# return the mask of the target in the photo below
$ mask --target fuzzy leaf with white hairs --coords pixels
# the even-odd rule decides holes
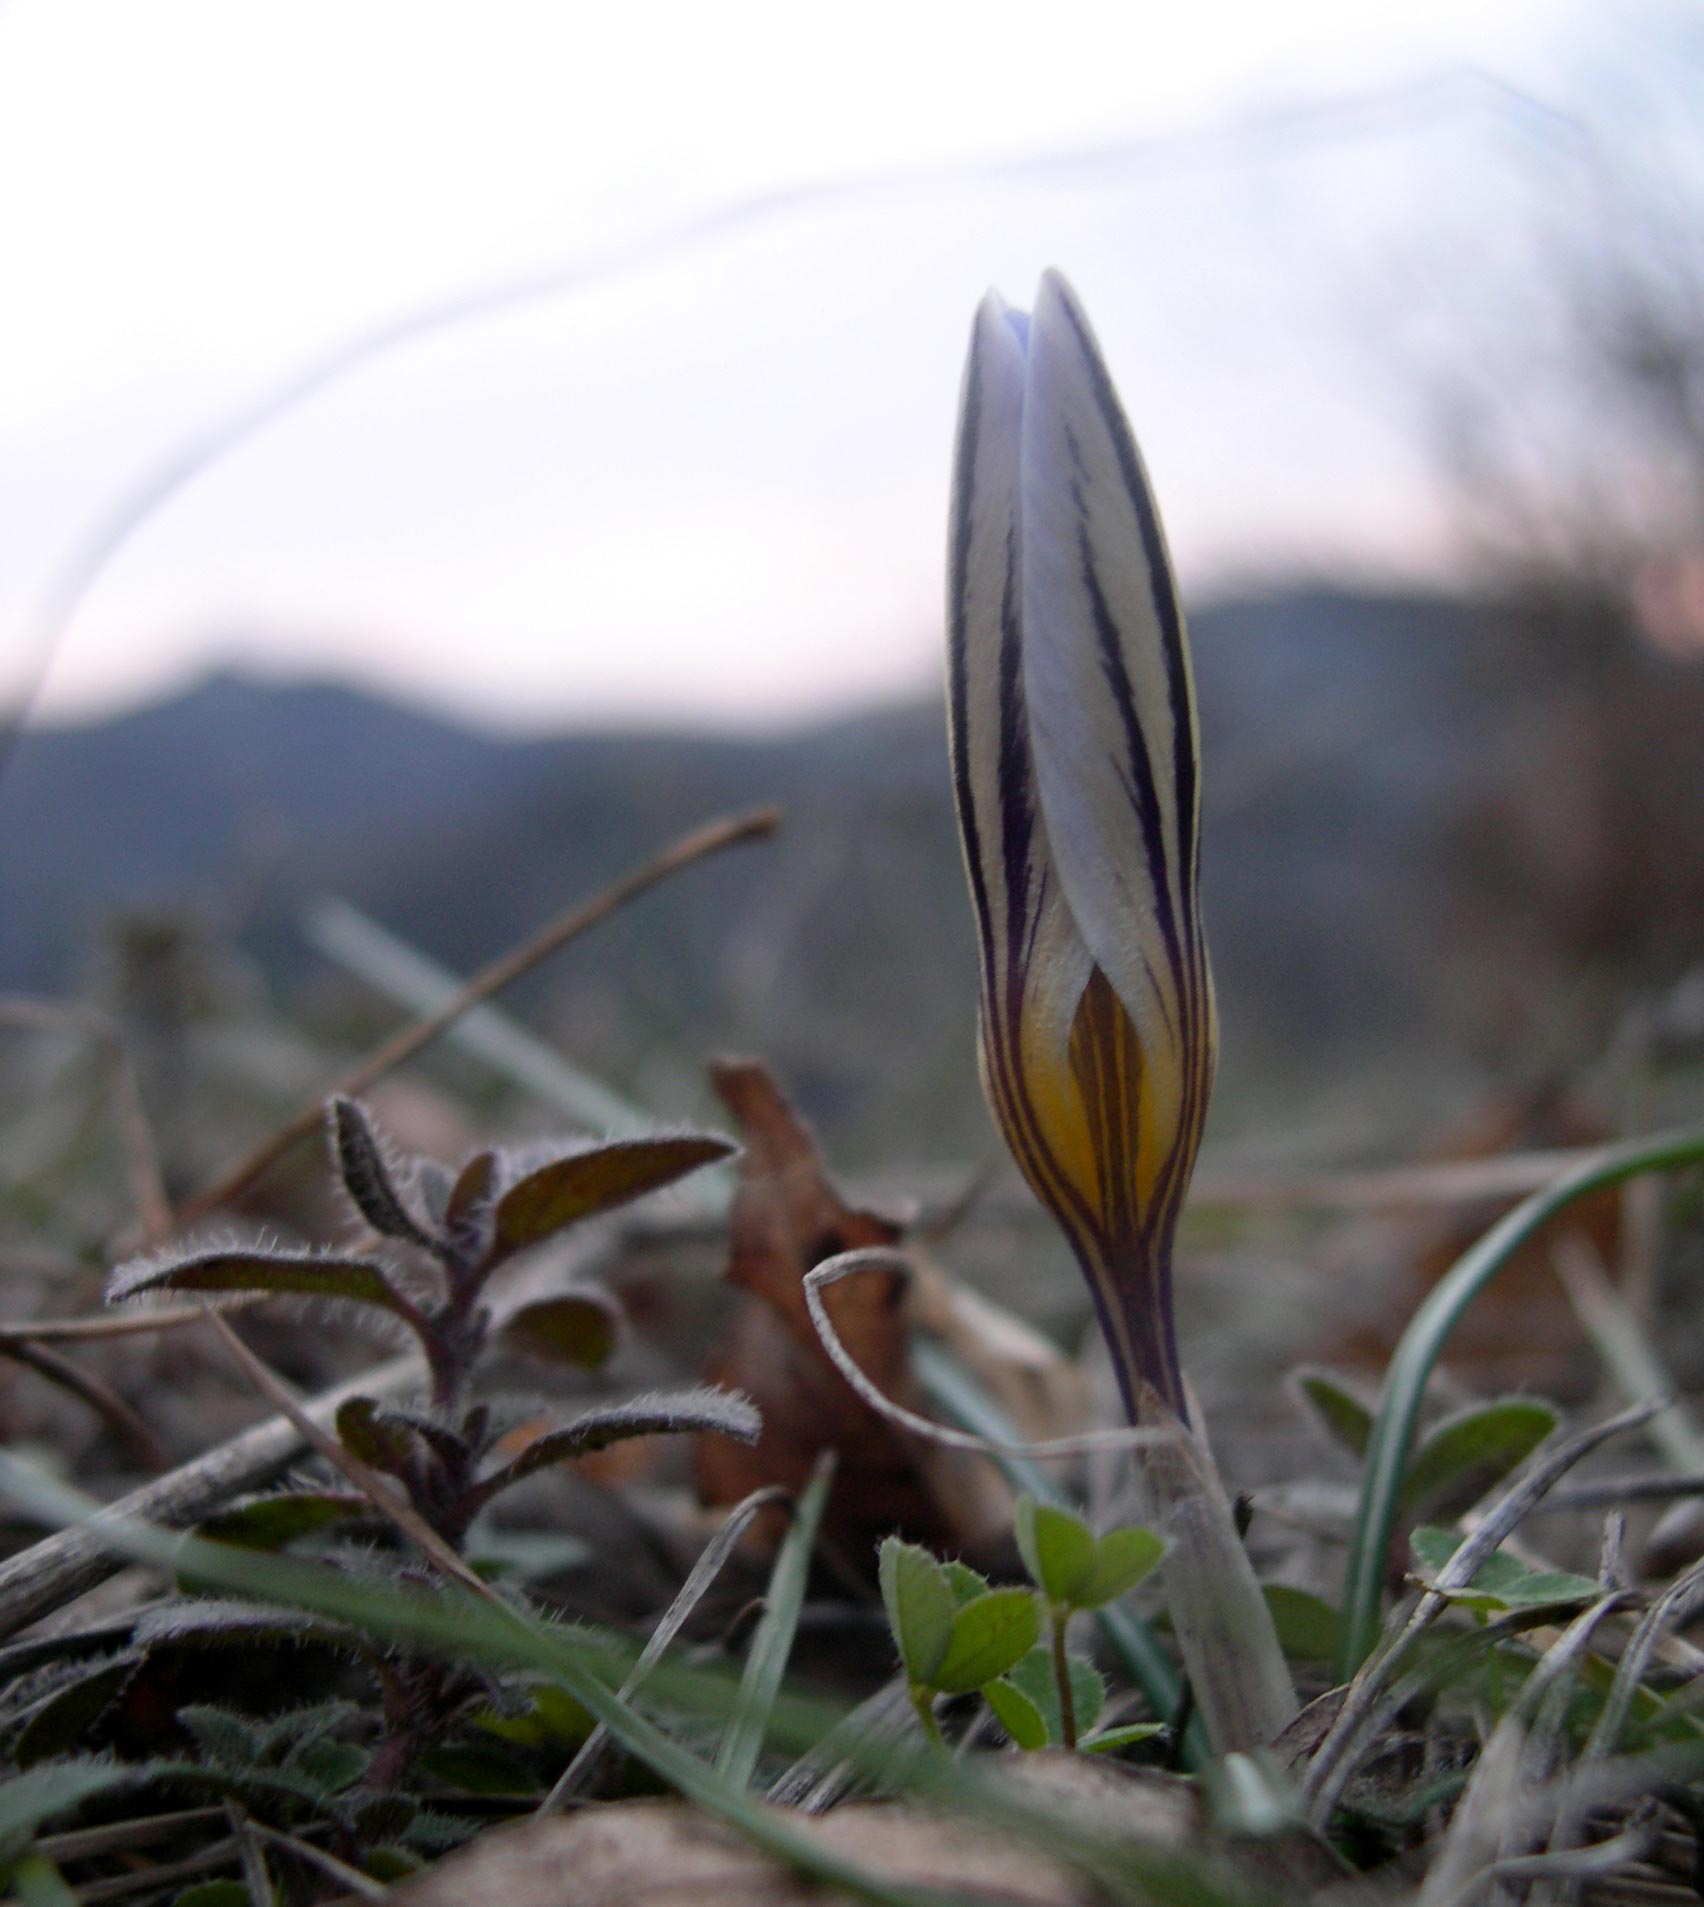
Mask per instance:
[[[735,1149],[730,1142],[715,1135],[686,1134],[616,1141],[559,1156],[529,1172],[503,1190],[495,1205],[493,1253],[505,1255],[539,1243],[571,1224],[618,1206],[669,1184],[704,1165],[728,1156]]]
[[[482,1481],[476,1493],[481,1504],[541,1469],[591,1453],[629,1438],[658,1434],[718,1433],[748,1444],[755,1442],[761,1430],[761,1418],[749,1400],[739,1394],[707,1388],[681,1392],[653,1394],[590,1409],[567,1423],[541,1435],[500,1469]]]
[[[390,1283],[382,1269],[368,1260],[315,1251],[293,1251],[256,1245],[211,1250],[179,1258],[150,1255],[119,1266],[109,1277],[105,1298],[112,1303],[159,1291],[223,1294],[254,1292],[345,1301],[384,1309],[414,1325],[419,1317],[414,1305]]]
[[[409,1209],[387,1149],[373,1125],[366,1109],[357,1101],[335,1096],[328,1106],[329,1137],[341,1180],[352,1202],[377,1232],[428,1250],[436,1250],[440,1243]]]

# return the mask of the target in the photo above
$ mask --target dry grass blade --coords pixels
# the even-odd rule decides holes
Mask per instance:
[[[1520,1791],[1526,1736],[1524,1724],[1512,1713],[1503,1718],[1478,1757],[1473,1776],[1456,1807],[1448,1832],[1430,1862],[1414,1907],[1461,1907],[1489,1881],[1508,1814]]]
[[[1633,1631],[1619,1661],[1611,1687],[1558,1804],[1547,1853],[1561,1856],[1575,1848],[1587,1809],[1581,1794],[1581,1778],[1606,1762],[1613,1753],[1655,1650],[1667,1630],[1680,1624],[1704,1594],[1704,1561],[1700,1561],[1673,1582],[1645,1613]]]
[[[1252,1209],[1369,1209],[1475,1203],[1490,1198],[1519,1196],[1547,1186],[1561,1173],[1591,1157],[1596,1146],[1505,1153],[1491,1158],[1325,1173],[1269,1173],[1213,1167],[1198,1172],[1192,1184],[1192,1203]]]
[[[807,1489],[794,1501],[792,1521],[776,1551],[764,1600],[763,1612],[750,1640],[740,1687],[714,1762],[716,1771],[734,1787],[750,1787],[764,1744],[768,1725],[792,1652],[812,1557],[837,1463],[837,1453],[826,1449],[818,1454]]]
[[[88,1405],[150,1471],[162,1469],[170,1459],[151,1428],[128,1403],[103,1382],[78,1368],[74,1363],[28,1337],[0,1338],[0,1355],[36,1371],[43,1378]]]
[[[755,1517],[767,1507],[785,1501],[790,1494],[776,1485],[756,1490],[729,1511],[727,1517],[701,1553],[682,1586],[657,1624],[617,1694],[618,1701],[628,1702],[677,1635],[723,1567]],[[598,1723],[536,1811],[540,1816],[557,1810],[585,1787],[610,1739],[608,1726]]]
[[[266,1902],[276,1899],[276,1892],[251,1821],[245,1810],[232,1801],[227,1801],[223,1808],[237,1848],[240,1870],[250,1902]]]
[[[1594,1449],[1616,1435],[1640,1427],[1664,1407],[1661,1399],[1640,1404],[1594,1427],[1540,1450],[1488,1509],[1480,1523],[1440,1572],[1436,1585],[1424,1593],[1390,1641],[1371,1656],[1353,1680],[1340,1713],[1313,1758],[1305,1785],[1312,1818],[1317,1826],[1329,1818],[1357,1759],[1350,1751],[1365,1740],[1380,1713],[1388,1711],[1387,1689],[1411,1644],[1448,1606],[1448,1593],[1469,1585],[1481,1566],[1530,1513],[1555,1482]]]
[[[299,1453],[304,1439],[292,1418],[282,1414],[265,1421],[215,1449],[119,1499],[88,1524],[64,1528],[0,1564],[0,1636],[9,1635],[56,1609],[124,1567],[124,1555],[106,1541],[98,1525],[103,1517],[124,1525],[149,1524],[178,1529],[207,1515],[236,1495],[259,1486]],[[412,1353],[391,1360],[331,1389],[301,1408],[315,1424],[329,1423],[346,1399],[361,1394],[389,1398],[420,1388],[426,1377],[424,1358]]]
[[[238,1847],[234,1837],[227,1837],[184,1859],[174,1862],[140,1867],[130,1873],[82,1884],[73,1897],[78,1907],[105,1907],[105,1903],[124,1901],[139,1895],[161,1897],[163,1890],[200,1880],[232,1865],[238,1858]]]
[[[1493,1868],[1505,1857],[1511,1837],[1511,1820],[1535,1775],[1534,1762],[1547,1757],[1561,1719],[1557,1698],[1564,1703],[1598,1626],[1626,1602],[1620,1591],[1606,1595],[1575,1619],[1545,1654],[1493,1731],[1459,1802],[1443,1844],[1431,1864],[1416,1907],[1442,1907],[1464,1895],[1469,1878],[1482,1870]]]
[[[60,1342],[95,1342],[136,1335],[146,1335],[204,1322],[207,1305],[196,1303],[85,1318],[41,1320],[19,1325],[0,1324],[0,1350],[15,1344],[44,1344]],[[235,1294],[217,1307],[226,1311],[246,1308],[263,1300],[266,1293]]]
[[[174,1216],[179,1228],[206,1216],[267,1171],[298,1142],[321,1131],[327,1097],[356,1097],[436,1039],[468,1009],[493,997],[540,962],[674,874],[726,848],[767,837],[779,824],[779,811],[765,808],[711,822],[689,833],[590,900],[569,910],[478,972],[450,1001],[406,1027],[321,1091],[265,1141],[183,1205]]]
[[[1592,1244],[1578,1232],[1567,1232],[1552,1248],[1553,1265],[1582,1329],[1598,1352],[1614,1383],[1630,1404],[1659,1396],[1670,1399],[1665,1410],[1652,1421],[1649,1434],[1668,1461],[1682,1471],[1704,1469],[1704,1433],[1690,1412],[1674,1399],[1674,1384],[1630,1306],[1625,1302]]]
[[[211,1824],[222,1818],[221,1808],[205,1807],[130,1818],[93,1827],[39,1837],[34,1844],[36,1851],[55,1864],[97,1857],[104,1854],[146,1846],[156,1841]]]

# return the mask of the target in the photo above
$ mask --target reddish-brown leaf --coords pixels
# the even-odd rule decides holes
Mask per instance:
[[[763,1415],[763,1432],[750,1449],[715,1438],[699,1442],[696,1481],[705,1502],[728,1503],[767,1483],[803,1488],[818,1450],[837,1449],[841,1464],[824,1531],[844,1555],[874,1572],[876,1542],[894,1530],[931,1547],[959,1550],[986,1538],[992,1517],[989,1466],[938,1449],[891,1426],[856,1395],[837,1371],[816,1336],[803,1299],[803,1276],[825,1259],[845,1251],[897,1244],[903,1228],[890,1218],[847,1206],[828,1181],[816,1145],[765,1068],[754,1062],[722,1061],[711,1067],[712,1083],[737,1124],[743,1146],[732,1216],[729,1279],[743,1294],[710,1376],[750,1395]],[[903,1273],[869,1272],[833,1285],[823,1294],[829,1315],[851,1355],[883,1393],[907,1408],[927,1411],[907,1354],[912,1299]]]

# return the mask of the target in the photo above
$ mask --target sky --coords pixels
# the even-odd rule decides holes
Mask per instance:
[[[1583,13],[1559,0],[1261,1],[1054,0],[1049,8],[867,0],[853,10],[756,1],[612,8],[529,0],[9,0],[0,31],[0,698],[36,689],[40,716],[80,720],[175,690],[214,666],[354,680],[483,722],[533,729],[596,721],[767,727],[930,687],[938,678],[947,473],[960,367],[973,306],[990,283],[1022,305],[1045,265],[1065,268],[1087,303],[1146,452],[1188,586],[1218,591],[1287,567],[1436,576],[1449,537],[1400,367],[1429,348],[1417,285],[1502,239],[1558,137],[1543,107]]]

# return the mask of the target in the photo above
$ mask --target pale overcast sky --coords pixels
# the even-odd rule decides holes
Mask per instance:
[[[184,446],[351,338],[440,300],[561,271],[563,290],[431,333],[351,369],[169,499],[95,583],[52,658],[40,706],[55,717],[92,713],[167,690],[215,664],[345,676],[498,722],[665,719],[764,724],[921,687],[936,679],[946,478],[960,358],[975,301],[991,282],[1022,303],[1043,265],[1060,264],[1084,293],[1147,451],[1182,562],[1196,582],[1286,558],[1425,566],[1440,546],[1430,484],[1375,336],[1455,220],[1483,247],[1543,166],[1544,118],[1472,81],[1421,82],[1472,66],[1543,98],[1582,11],[1554,0],[1445,0],[1370,8],[1361,0],[1051,0],[1049,7],[882,0],[593,7],[566,0],[13,0],[0,11],[0,694],[24,684],[54,582],[96,524]],[[1273,113],[1409,86],[1378,110],[1310,121]]]

